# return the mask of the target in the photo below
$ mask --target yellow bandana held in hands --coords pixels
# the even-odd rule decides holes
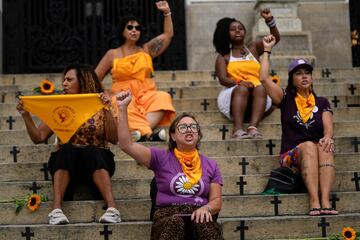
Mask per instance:
[[[194,151],[190,152],[182,152],[175,148],[174,153],[176,157],[179,161],[181,165],[183,171],[186,176],[189,180],[192,185],[193,185],[197,184],[200,179],[202,175],[201,161],[197,150],[195,149]]]
[[[39,117],[42,121],[46,123],[51,130],[60,138],[63,143],[68,142],[70,138],[74,135],[78,128],[86,121],[102,108],[105,107],[101,102],[97,93],[92,93],[90,94],[69,94],[61,95],[39,96],[22,96],[19,98],[23,101],[25,110]]]
[[[296,105],[303,122],[304,123],[306,123],[310,117],[312,113],[313,109],[315,105],[315,98],[313,94],[311,92],[308,98],[306,98],[297,93],[297,95],[295,98]]]

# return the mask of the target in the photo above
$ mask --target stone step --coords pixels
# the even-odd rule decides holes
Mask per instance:
[[[307,194],[285,194],[281,195],[263,196],[265,195],[244,196],[223,196],[222,208],[219,217],[224,218],[264,217],[281,216],[296,216],[307,215],[309,210],[309,200]],[[15,214],[15,207],[13,203],[0,203],[0,216],[4,225],[46,224],[48,220],[47,214],[52,210],[52,202],[46,202],[41,204],[40,208],[34,213],[30,212],[25,205],[18,215]],[[69,201],[63,203],[63,210],[71,223],[87,223],[96,222],[103,213],[105,206],[104,201]],[[151,199],[130,199],[128,200],[117,200],[116,203],[121,215],[122,221],[148,221],[150,218]],[[360,205],[356,203],[360,196],[360,192],[339,192],[331,194],[335,208],[342,214],[355,213],[360,213]]]
[[[180,81],[208,80],[214,80],[214,70],[190,71],[186,70],[184,71],[178,70],[180,71],[155,71],[155,82]],[[62,78],[62,73],[53,74],[49,73],[45,73],[43,74],[4,74],[0,75],[0,85],[28,85],[28,84],[37,86],[43,79],[48,79],[54,82],[61,82]],[[314,68],[313,75],[314,79],[329,78],[329,79],[340,78],[353,78],[360,75],[360,70],[357,68]],[[287,67],[276,67],[274,69],[279,76],[284,79],[287,79]],[[105,83],[111,82],[111,78],[108,74],[104,80]]]
[[[206,153],[206,155],[210,157],[217,156],[243,156],[266,155],[278,154],[280,150],[280,142],[279,137],[275,139],[256,139],[234,140],[212,141],[205,141],[201,143],[200,152]],[[0,162],[31,162],[33,161],[38,162],[43,161],[43,162],[47,161],[52,151],[55,151],[55,146],[51,144],[27,145],[22,145],[19,144],[15,145],[0,145]],[[355,153],[359,151],[360,138],[356,137],[339,137],[335,139],[336,153]],[[112,145],[109,147],[113,153],[119,158],[129,158],[118,146]],[[168,143],[162,142],[145,142],[144,145],[148,146],[161,147],[166,148]]]
[[[221,113],[217,110],[211,110],[201,111],[191,110],[190,112],[195,116],[202,126],[213,124],[230,124],[230,121]],[[13,110],[14,116],[9,111],[5,113],[0,112],[0,130],[15,130],[26,129],[22,118],[16,110]],[[334,107],[333,110],[334,113],[333,116],[335,122],[344,121],[355,121],[359,120],[358,115],[359,117],[360,111],[360,107],[347,107],[349,108],[341,107]],[[271,114],[263,119],[260,123],[280,123],[280,113],[279,109],[275,109]],[[37,125],[40,122],[36,116],[33,116],[33,119]],[[177,113],[179,114],[187,111],[182,111],[178,110]],[[11,108],[7,109],[10,110]],[[0,106],[1,109],[1,103]]]
[[[228,176],[242,174],[242,175],[267,174],[273,169],[279,167],[279,156],[275,155],[271,156],[240,156],[218,157],[213,158],[217,161],[223,176]],[[51,178],[49,173],[46,172],[47,162],[32,162],[28,161],[26,162],[19,162],[15,163],[11,162],[6,163],[4,162],[0,164],[0,181],[35,181],[48,180]],[[116,165],[115,172],[111,179],[117,179],[150,178],[153,176],[153,172],[144,167],[137,164],[135,160],[131,159],[116,159]],[[360,157],[359,153],[352,153],[348,154],[335,154],[336,164],[337,171],[352,171],[357,168],[360,172]]]
[[[157,88],[160,90],[168,92],[172,95],[174,99],[193,98],[217,98],[218,93],[220,92],[223,87],[219,85],[209,86],[188,86],[184,87],[178,86],[176,82],[167,84],[167,86]],[[315,92],[320,96],[341,96],[360,95],[360,83],[331,83],[330,88],[328,83],[318,83],[314,82],[314,88]],[[32,89],[28,91],[22,91],[21,94],[24,95],[33,95]],[[12,98],[10,95],[10,100],[15,98],[19,93],[18,91],[12,91]],[[9,90],[7,94],[11,93]]]
[[[203,137],[202,140],[204,141],[215,140],[213,141],[227,139],[231,140],[233,129],[233,124],[213,124],[211,125],[203,125],[202,128]],[[19,130],[0,130],[0,145],[33,144],[25,129]],[[334,134],[335,138],[339,136],[344,137],[349,137],[360,136],[360,128],[358,128],[359,122],[343,122],[334,122]],[[264,138],[276,138],[277,136],[281,136],[281,132],[282,132],[280,123],[260,123],[258,130],[263,134]],[[49,143],[53,143],[56,137],[52,136],[48,141]]]
[[[257,174],[255,175],[241,175],[223,176],[223,185],[222,194],[225,196],[232,196],[258,194],[262,193],[268,181],[268,174]],[[111,181],[115,199],[146,198],[149,196],[151,178],[140,178],[136,179],[128,179],[124,180],[114,179]],[[22,182],[13,180],[8,182],[1,182],[2,191],[0,193],[0,199],[5,200],[22,197],[26,193],[30,192],[35,186],[41,189],[36,191],[48,194],[49,199],[53,200],[51,181],[24,181]],[[335,184],[332,191],[339,192],[359,191],[360,169],[350,171],[337,171]],[[80,186],[78,191],[73,198],[76,200],[81,200],[92,199],[86,188]]]
[[[251,218],[219,218],[218,221],[221,226],[223,238],[227,240],[249,239],[253,240],[276,239],[316,239],[320,240],[335,234],[339,234],[344,227],[351,226],[356,230],[360,228],[360,213],[350,213],[348,214],[341,214],[337,216],[322,216],[318,217],[300,216],[253,217]],[[124,222],[117,224],[111,224],[107,225],[96,223],[83,223],[55,226],[51,226],[47,224],[27,225],[0,225],[0,234],[3,239],[12,239],[17,240],[23,239],[28,235],[27,239],[34,239],[71,240],[86,239],[101,240],[105,239],[124,240],[128,240],[149,239],[151,228],[151,222],[147,221],[139,221],[135,222]]]

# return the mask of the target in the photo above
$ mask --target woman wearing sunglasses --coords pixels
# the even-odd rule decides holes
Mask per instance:
[[[170,95],[167,92],[157,91],[153,77],[153,68],[152,59],[163,53],[168,47],[173,36],[173,27],[170,8],[166,1],[157,1],[156,5],[159,11],[163,12],[164,22],[164,32],[160,35],[149,41],[144,43],[142,39],[143,35],[141,21],[134,17],[125,17],[120,24],[120,46],[114,49],[109,49],[97,66],[95,70],[100,80],[104,79],[108,72],[111,72],[112,80],[112,94],[114,95],[118,92],[125,91],[130,89],[134,100],[130,103],[128,112],[129,123],[129,127],[132,134],[133,140],[137,141],[141,139],[154,140],[166,140],[166,134],[164,130],[153,132],[157,127],[168,126],[175,116],[175,112]]]
[[[131,92],[119,92],[116,97],[119,112],[118,125],[123,127],[118,127],[118,138],[121,149],[132,157],[140,164],[145,166],[153,171],[155,176],[157,188],[156,201],[156,209],[153,218],[153,224],[151,234],[151,239],[184,239],[185,233],[187,237],[189,233],[193,235],[193,239],[220,239],[220,230],[215,217],[220,211],[222,202],[221,192],[222,184],[222,177],[216,162],[199,153],[198,149],[202,135],[199,125],[195,118],[191,115],[187,114],[182,114],[175,119],[170,126],[169,131],[169,138],[168,149],[164,149],[153,147],[148,147],[131,141],[131,137],[127,128],[128,124],[127,112],[128,106],[131,101]],[[184,226],[189,224],[188,229]]]

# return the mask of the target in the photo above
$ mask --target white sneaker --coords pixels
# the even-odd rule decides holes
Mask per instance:
[[[162,128],[162,129],[159,130],[154,132],[150,137],[149,140],[152,141],[166,141],[167,139],[167,134],[166,130]]]
[[[49,224],[54,225],[64,224],[68,224],[69,222],[69,221],[61,209],[57,208],[58,209],[51,210],[53,211],[48,214],[49,220]]]
[[[120,214],[118,210],[115,208],[111,207],[109,208],[108,208],[104,214],[100,217],[99,222],[102,223],[117,223],[121,222]]]
[[[131,134],[131,138],[133,142],[136,142],[140,140],[141,139],[141,135],[140,131],[136,130],[137,131],[132,131]]]

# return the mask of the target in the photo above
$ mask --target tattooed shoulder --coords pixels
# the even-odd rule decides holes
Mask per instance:
[[[162,49],[164,40],[160,38],[156,38],[152,40],[149,47],[150,51],[151,52],[155,54],[160,53],[158,52]]]

